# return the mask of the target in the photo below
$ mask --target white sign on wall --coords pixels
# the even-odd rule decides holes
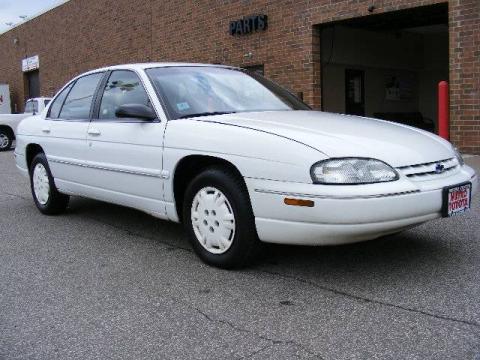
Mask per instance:
[[[39,56],[37,55],[33,56],[28,58],[22,59],[22,71],[25,72],[35,70],[39,68]]]

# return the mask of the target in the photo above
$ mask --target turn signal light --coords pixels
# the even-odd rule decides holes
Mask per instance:
[[[283,202],[287,205],[295,206],[310,207],[314,207],[314,201],[309,200],[297,199],[289,198],[285,198]]]

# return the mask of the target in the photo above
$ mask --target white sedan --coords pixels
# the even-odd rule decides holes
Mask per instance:
[[[478,188],[478,177],[450,143],[430,133],[403,125],[372,119],[314,111],[286,90],[258,75],[236,68],[214,65],[153,63],[115,66],[99,69],[80,75],[65,85],[42,114],[28,118],[19,125],[15,154],[17,166],[30,179],[34,203],[43,214],[58,214],[66,209],[70,195],[78,195],[140,209],[159,218],[184,223],[196,253],[207,263],[224,268],[238,267],[250,261],[263,242],[309,245],[333,245],[372,239],[403,230],[436,218],[457,215],[469,209],[471,198]]]

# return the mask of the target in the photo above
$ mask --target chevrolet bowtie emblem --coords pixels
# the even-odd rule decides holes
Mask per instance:
[[[436,163],[435,172],[437,174],[439,174],[443,172],[445,167],[443,164],[438,163],[437,165]]]

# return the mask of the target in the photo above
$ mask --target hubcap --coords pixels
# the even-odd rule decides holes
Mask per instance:
[[[33,183],[34,193],[37,200],[40,204],[45,205],[48,201],[49,197],[50,189],[49,181],[47,172],[43,164],[39,163],[35,167],[33,173]]]
[[[0,148],[2,149],[6,148],[9,144],[9,140],[8,136],[2,133],[0,133]]]
[[[213,187],[204,187],[194,197],[191,209],[191,219],[196,237],[200,244],[209,252],[215,254],[221,254],[227,251],[232,244],[235,233],[235,218],[231,204],[223,193],[219,190]]]

